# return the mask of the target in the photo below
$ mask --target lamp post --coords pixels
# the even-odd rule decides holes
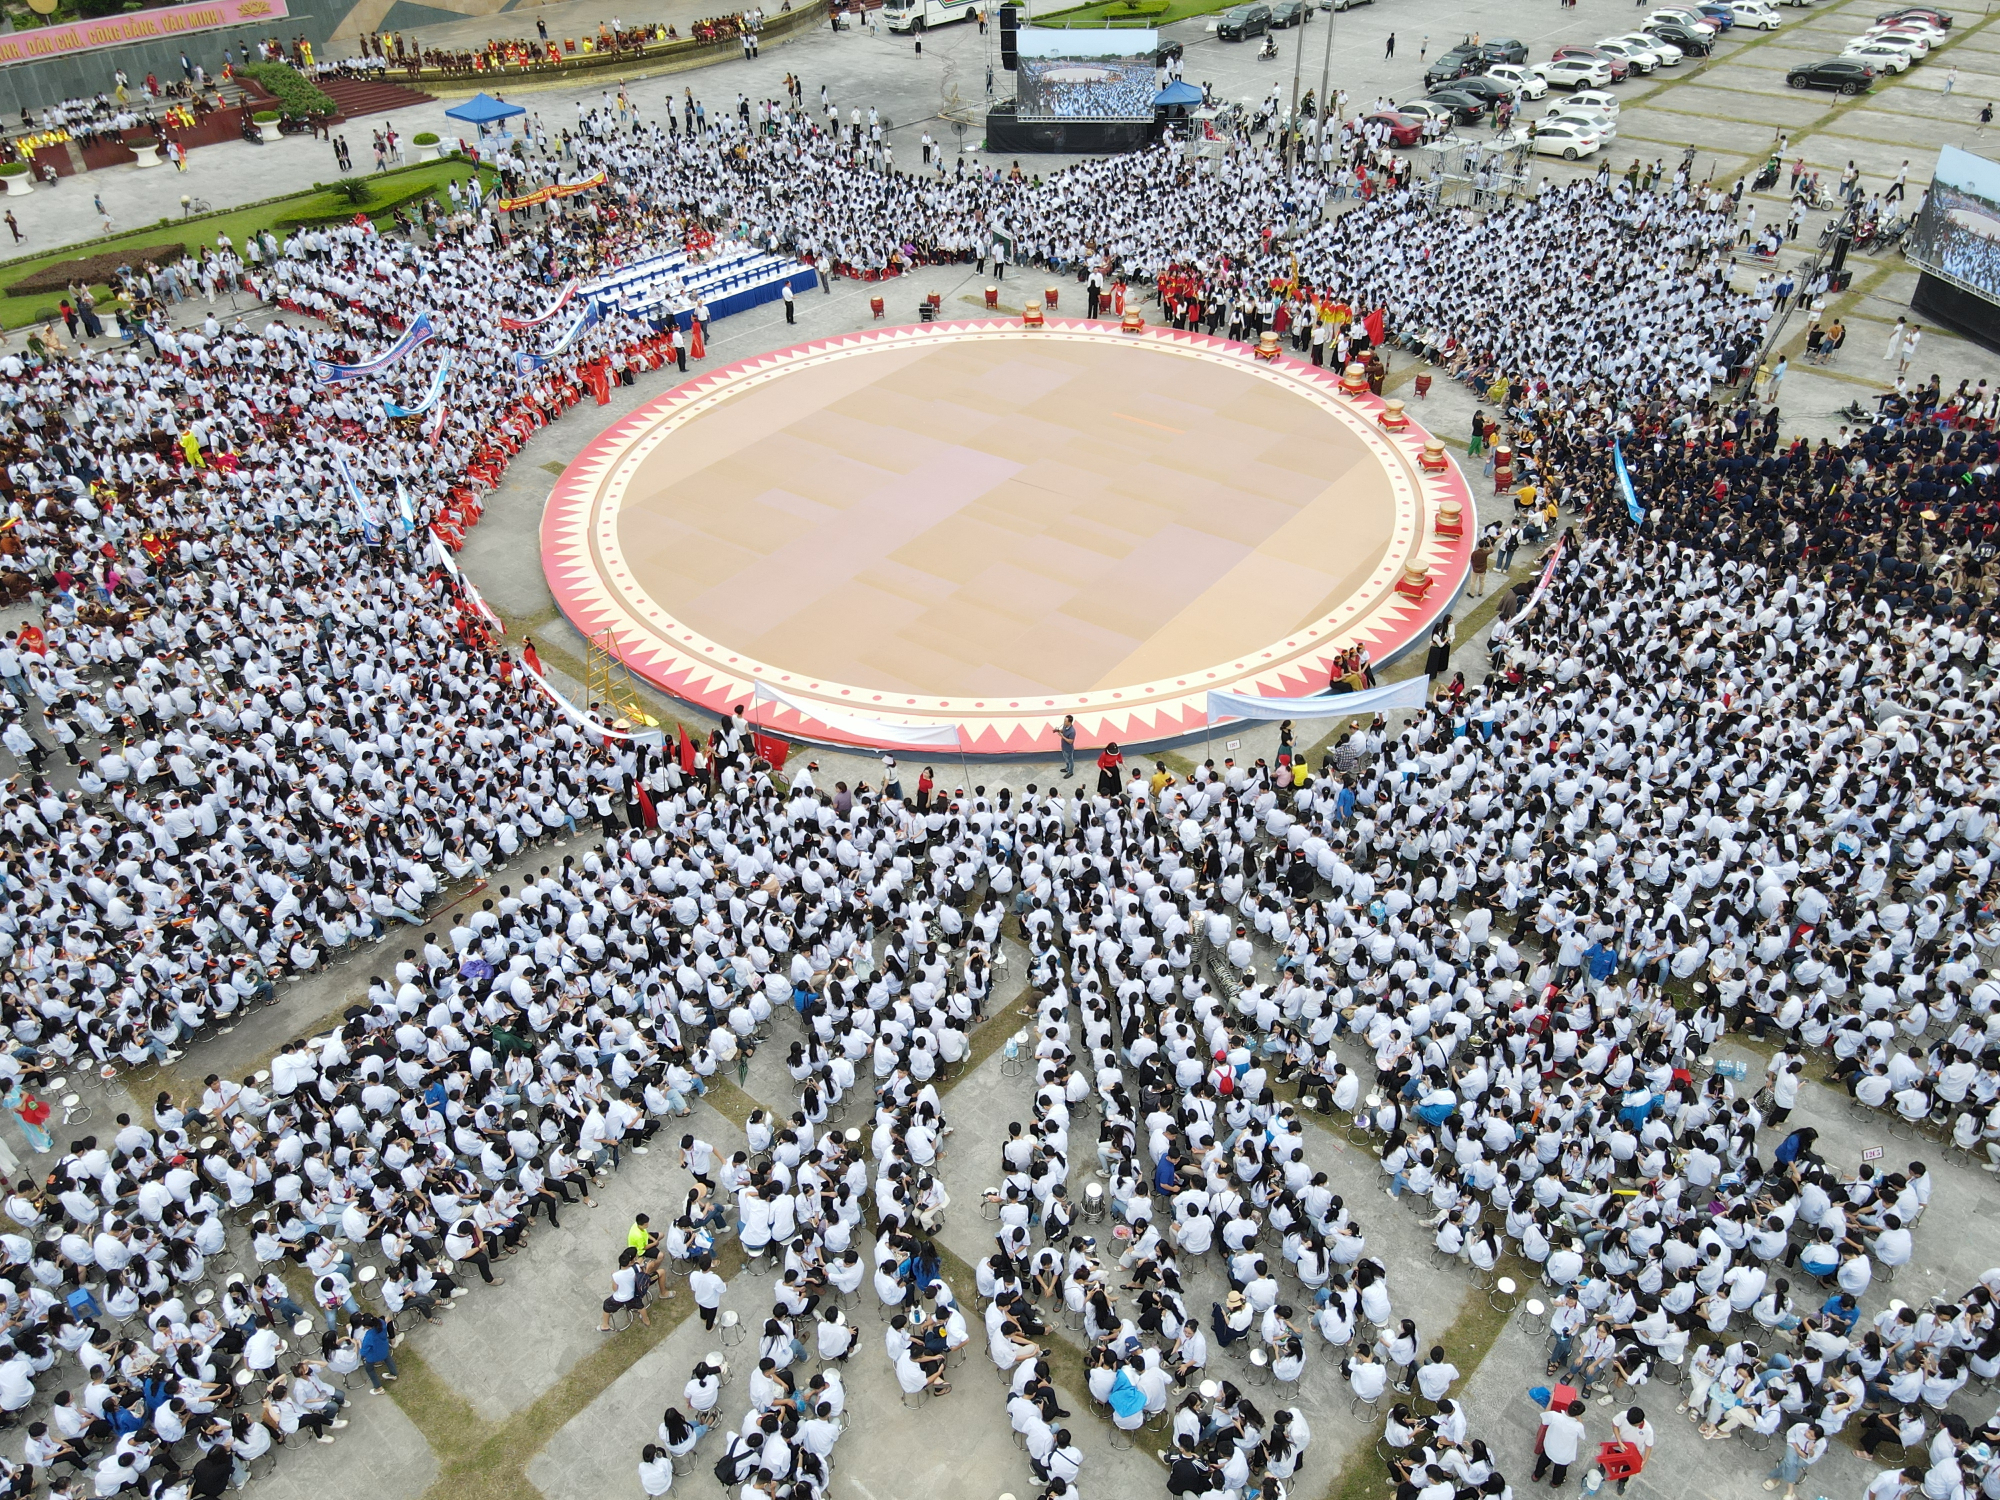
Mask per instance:
[[[1338,11],[1329,8],[1327,14],[1327,34],[1324,52],[1322,74],[1316,116],[1318,130],[1323,142],[1326,130],[1325,120],[1331,104],[1330,64],[1334,30]]]
[[[1286,125],[1284,157],[1288,189],[1292,178],[1298,122],[1297,113],[1303,54],[1303,29],[1310,14],[1314,0],[1302,0],[1299,25],[1301,35],[1295,47],[1295,61],[1290,104]]]

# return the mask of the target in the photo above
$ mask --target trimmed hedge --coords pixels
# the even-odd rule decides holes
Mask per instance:
[[[412,144],[421,147],[437,145],[440,138],[438,134],[430,132],[421,132],[416,134],[411,138]]]
[[[265,110],[254,112],[251,117],[254,123],[260,124],[277,123],[283,119],[282,112]]]
[[[91,286],[107,283],[121,266],[137,266],[149,261],[157,265],[182,259],[186,253],[185,245],[176,242],[132,247],[50,264],[3,288],[10,295],[31,295],[63,292],[73,282]]]
[[[374,217],[384,216],[396,209],[441,191],[443,185],[434,183],[377,192],[379,180],[347,179],[363,190],[357,198],[346,183],[338,184],[301,204],[297,211],[277,221],[275,228],[287,230],[351,221],[357,212]]]
[[[19,176],[27,174],[30,170],[29,163],[16,161],[0,164],[0,176]]]
[[[289,65],[275,62],[241,64],[237,72],[250,78],[275,97],[284,112],[296,115],[332,115],[337,108],[333,99]]]

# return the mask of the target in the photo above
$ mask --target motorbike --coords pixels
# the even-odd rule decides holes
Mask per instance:
[[[1266,32],[1263,44],[1257,56],[1261,59],[1276,59],[1279,55],[1279,50],[1273,36]]]

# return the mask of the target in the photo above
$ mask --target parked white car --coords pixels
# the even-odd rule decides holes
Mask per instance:
[[[1539,154],[1560,156],[1572,161],[1591,155],[1598,149],[1600,142],[1584,123],[1573,120],[1536,122],[1532,137],[1533,149]],[[1525,143],[1529,138],[1528,127],[1517,125],[1495,138],[1495,143],[1505,148]]]
[[[1645,74],[1653,72],[1662,63],[1659,55],[1649,46],[1640,46],[1618,39],[1605,39],[1595,43],[1596,48],[1613,56],[1624,58],[1635,72]]]
[[[1893,26],[1871,28],[1855,41],[1885,41],[1910,45],[1918,61],[1927,56],[1939,39],[1926,34],[1922,31]]]
[[[1534,100],[1544,97],[1549,89],[1547,79],[1523,65],[1501,64],[1487,68],[1486,76],[1508,85],[1522,98]]]
[[[1884,22],[1877,22],[1866,29],[1865,36],[1894,31],[1923,38],[1931,45],[1937,45],[1948,39],[1948,32],[1919,17],[1904,17]]]
[[[1685,55],[1680,48],[1671,43],[1642,32],[1621,35],[1616,40],[1623,44],[1642,47],[1652,52],[1658,59],[1658,66],[1673,67],[1680,63]]]
[[[1613,94],[1600,90],[1579,90],[1570,95],[1569,104],[1591,108],[1615,120],[1619,113],[1619,101]]]
[[[1667,8],[1654,11],[1647,18],[1649,22],[1671,21],[1688,28],[1707,39],[1712,40],[1721,30],[1715,22],[1696,11],[1677,8]]]
[[[1776,8],[1767,0],[1730,0],[1731,16],[1736,25],[1767,31],[1777,29],[1782,23]]]
[[[1611,41],[1625,48],[1635,48],[1631,55],[1635,58],[1641,51],[1651,55],[1653,68],[1672,68],[1682,55],[1679,48],[1670,42],[1662,42],[1658,36],[1649,36],[1644,32],[1627,32],[1622,36],[1614,36]],[[1598,42],[1598,46],[1606,46],[1606,42]]]
[[[1893,74],[1905,71],[1918,59],[1908,49],[1884,42],[1856,41],[1844,48],[1840,56],[1868,63],[1878,71]]]
[[[1532,70],[1550,86],[1569,89],[1609,87],[1613,79],[1609,63],[1594,59],[1570,57],[1534,65]]]
[[[1581,125],[1590,133],[1596,136],[1601,144],[1607,144],[1616,137],[1616,120],[1611,114],[1569,101],[1564,101],[1551,109],[1543,117],[1543,123],[1567,122]]]

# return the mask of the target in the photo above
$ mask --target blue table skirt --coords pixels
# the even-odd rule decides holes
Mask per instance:
[[[738,289],[708,301],[710,320],[719,319],[780,298],[787,279],[795,294],[814,290],[817,285],[817,272],[810,266],[802,264],[788,277]],[[671,315],[684,331],[692,324],[692,312],[688,309]],[[655,319],[655,326],[664,329],[666,318]]]

